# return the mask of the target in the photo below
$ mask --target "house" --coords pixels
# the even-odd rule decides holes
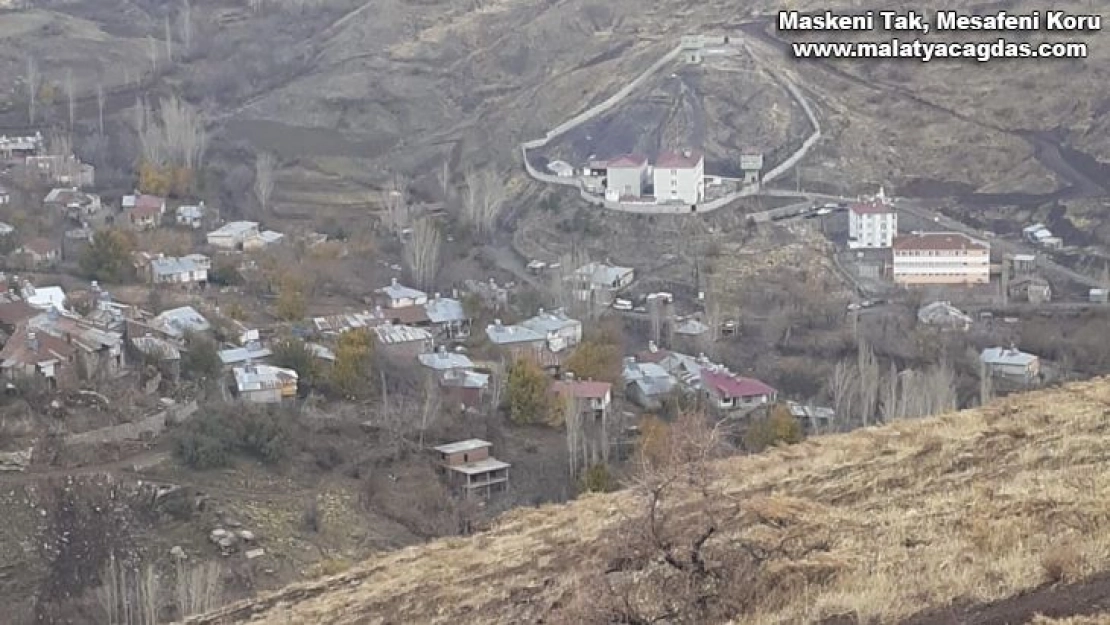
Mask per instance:
[[[704,174],[704,157],[701,153],[688,150],[680,152],[666,152],[659,155],[653,169],[654,196],[657,202],[664,203],[678,202],[693,206],[704,200],[705,189]]]
[[[75,348],[76,362],[80,365],[78,378],[91,379],[103,374],[113,375],[122,369],[124,365],[123,337],[120,333],[97,327],[74,314],[61,312],[53,307],[26,321],[27,327],[35,332],[41,337],[52,336],[64,340]]]
[[[1022,235],[1024,239],[1031,243],[1038,244],[1042,243],[1047,239],[1053,238],[1050,230],[1046,228],[1044,224],[1040,223],[1036,223],[1022,229]]]
[[[591,262],[576,270],[572,277],[575,297],[584,302],[592,302],[597,305],[604,306],[612,302],[617,292],[631,284],[634,278],[634,269],[626,267],[613,266],[597,262]]]
[[[576,347],[582,340],[582,326],[581,321],[568,317],[562,309],[546,313],[541,307],[537,315],[520,323],[519,325],[545,337],[548,349],[555,353]]]
[[[297,393],[298,375],[295,370],[267,365],[248,364],[241,367],[233,367],[233,374],[238,397],[245,401],[255,403],[278,403],[284,400],[295,398]]]
[[[211,327],[208,321],[198,312],[190,306],[186,306],[165,311],[153,318],[150,325],[167,336],[176,339],[183,338],[188,332],[206,332]]]
[[[194,254],[183,257],[164,257],[160,256],[151,260],[149,264],[149,272],[151,283],[156,285],[167,284],[203,284],[207,282],[211,261],[209,257],[199,254]]]
[[[606,164],[607,189],[619,198],[637,198],[642,197],[649,182],[649,175],[648,158],[642,155],[634,154],[629,154],[610,160]]]
[[[1089,290],[1088,301],[1091,303],[1105,304],[1110,302],[1110,290],[1106,289],[1092,288]]]
[[[28,156],[25,160],[25,165],[39,176],[55,183],[75,186],[84,188],[95,186],[95,169],[92,165],[83,163],[73,155],[68,155],[52,155]]]
[[[400,308],[412,306],[422,306],[426,304],[428,300],[426,293],[422,291],[401,285],[397,279],[393,278],[390,285],[379,289],[377,292],[383,295],[383,305],[388,308]]]
[[[8,159],[17,158],[23,158],[36,155],[43,149],[44,141],[41,132],[36,132],[35,136],[11,137],[4,135],[0,135],[0,158]]]
[[[691,316],[679,320],[675,327],[675,333],[684,336],[701,336],[707,333],[711,328],[696,317]]]
[[[172,380],[176,381],[180,377],[181,352],[178,347],[169,341],[154,336],[150,333],[146,333],[142,336],[138,336],[130,339],[133,356],[137,356],[137,361],[155,365]]]
[[[336,335],[354,329],[369,329],[386,322],[380,306],[374,312],[366,311],[351,313],[344,313],[323,317],[317,317],[312,320],[317,332],[326,335]]]
[[[714,407],[723,410],[748,410],[775,402],[777,398],[777,391],[759,380],[738,376],[719,366],[703,367],[701,371],[702,386],[704,391],[714,402]]]
[[[122,207],[126,216],[126,221],[129,226],[138,230],[157,228],[166,209],[166,202],[164,198],[145,194],[123,196]]]
[[[441,297],[439,293],[435,293],[432,299],[428,300],[424,306],[425,313],[430,324],[434,326],[439,334],[450,339],[469,337],[470,321],[461,302],[457,299]]]
[[[75,347],[63,339],[48,334],[42,335],[24,324],[15,330],[0,352],[0,375],[9,380],[16,379],[26,376],[42,376],[51,387],[67,386],[75,380],[74,364],[76,351]]]
[[[484,393],[488,388],[490,375],[476,371],[459,369],[451,369],[444,372],[439,380],[440,389],[446,402],[459,404],[466,408],[476,408],[481,404]]]
[[[1015,254],[1007,257],[1008,258],[1013,275],[1017,276],[1030,274],[1036,271],[1037,265],[1037,257],[1033,254]]]
[[[789,400],[786,404],[792,416],[802,424],[804,431],[810,433],[828,430],[835,420],[835,409],[827,407],[816,407],[797,403]]]
[[[32,306],[22,299],[18,294],[10,292],[1,292],[0,297],[0,331],[10,334],[23,323],[41,313],[41,310]]]
[[[525,327],[516,325],[503,325],[500,319],[495,319],[493,324],[487,326],[486,333],[491,343],[499,347],[508,348],[541,348],[545,347],[547,339],[545,335]]]
[[[264,347],[259,343],[255,342],[246,346],[224,349],[218,352],[221,363],[226,366],[235,366],[263,360],[271,356],[273,351]]]
[[[206,212],[205,204],[202,200],[198,205],[183,205],[178,207],[176,211],[176,224],[195,229],[199,229],[203,224]]]
[[[247,251],[258,250],[280,242],[284,238],[284,234],[270,230],[264,230],[252,236],[247,237],[242,243],[242,250]]]
[[[654,362],[639,362],[634,356],[625,359],[622,375],[627,397],[636,404],[646,409],[655,410],[660,408],[664,399],[671,394],[677,384],[677,380],[672,376],[661,366]]]
[[[574,174],[574,167],[564,161],[554,160],[547,163],[546,168],[554,174],[560,177],[572,177]]]
[[[917,313],[918,321],[923,324],[948,329],[966,331],[971,327],[973,320],[969,316],[946,301],[936,301],[921,307]]]
[[[509,478],[508,471],[511,465],[496,459],[490,455],[491,443],[478,439],[470,439],[435,447],[434,450],[438,455],[439,472],[448,478],[449,483],[463,492],[466,497],[479,496],[488,497],[492,494],[507,491]]]
[[[879,202],[854,203],[849,209],[849,235],[848,248],[853,249],[885,249],[890,248],[897,233],[897,214],[893,207],[887,204]]]
[[[990,246],[986,243],[957,232],[928,232],[896,237],[893,242],[893,279],[896,284],[904,286],[939,285],[965,285],[988,284],[990,280]]]
[[[224,249],[235,250],[242,250],[246,240],[259,235],[259,226],[258,222],[242,221],[234,221],[226,224],[206,235],[207,243],[212,246]]]
[[[61,257],[61,252],[60,245],[40,236],[27,241],[21,246],[15,250],[15,253],[24,257],[34,266],[39,267],[52,265],[60,261]]]
[[[395,356],[402,357],[409,360],[415,360],[421,354],[431,351],[433,346],[433,338],[430,332],[423,328],[387,323],[375,327],[373,331],[378,343],[385,352]]]
[[[1031,275],[1023,275],[1010,282],[1007,287],[1007,293],[1010,298],[1027,301],[1031,304],[1039,304],[1051,301],[1052,295],[1051,287],[1048,281],[1042,277]]]
[[[67,298],[63,289],[57,286],[43,287],[35,287],[29,282],[24,282],[21,288],[22,299],[32,306],[40,310],[47,310],[52,308],[64,313],[66,309]]]
[[[611,384],[607,382],[577,380],[571,378],[562,380],[557,380],[552,383],[549,390],[563,401],[574,401],[580,414],[600,419],[609,411],[612,402],[611,389]]]
[[[474,365],[470,358],[464,354],[448,352],[444,346],[440,346],[435,352],[421,354],[417,357],[420,364],[432,370],[438,374],[453,370],[468,370],[473,369]]]
[[[98,195],[81,191],[75,187],[53,188],[44,199],[44,205],[65,214],[67,218],[77,220],[86,220],[98,214],[102,208],[102,201]]]
[[[1014,348],[993,347],[984,349],[980,356],[980,360],[992,375],[1009,378],[1030,381],[1040,376],[1040,361],[1038,356],[1020,351]]]

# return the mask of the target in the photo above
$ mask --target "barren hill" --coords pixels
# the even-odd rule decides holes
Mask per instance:
[[[680,564],[727,562],[739,552],[761,554],[748,584],[769,590],[723,612],[742,623],[1006,623],[1029,622],[1037,612],[1053,618],[1110,613],[1110,579],[1097,573],[1110,569],[1108,437],[1110,433],[1110,380],[1102,379],[1001,400],[981,409],[812,440],[757,456],[729,459],[715,466],[710,498],[690,491],[672,501],[658,517],[673,528],[667,542]],[[583,617],[581,598],[630,565],[637,554],[612,552],[645,517],[646,509],[635,491],[584,498],[569,505],[511,512],[486,533],[409,548],[369,562],[339,576],[296,586],[190,621],[206,625],[247,622],[267,624],[613,622],[606,617]],[[643,562],[634,587],[646,592],[655,579],[650,571],[668,568],[665,556]],[[696,545],[702,556],[684,560],[683,545]],[[1095,617],[1058,622],[1091,623],[1107,621]],[[680,613],[660,622],[685,622]]]

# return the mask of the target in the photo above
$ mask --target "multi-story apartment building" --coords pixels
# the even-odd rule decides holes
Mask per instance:
[[[908,286],[923,285],[961,285],[988,284],[990,280],[990,249],[988,243],[974,239],[961,233],[949,232],[929,232],[897,237],[893,241],[893,279],[896,284]]]
[[[897,214],[892,206],[879,202],[856,203],[849,208],[849,238],[848,245],[850,249],[885,249],[890,248],[897,233]]]

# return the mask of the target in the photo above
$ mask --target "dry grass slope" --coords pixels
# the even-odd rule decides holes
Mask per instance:
[[[743,623],[800,623],[853,614],[862,621],[894,622],[930,607],[1002,599],[1046,582],[1074,580],[1110,568],[1110,534],[1104,531],[1108,521],[1110,406],[1110,380],[1104,379],[1008,398],[981,409],[819,439],[757,456],[727,460],[719,466],[719,500],[778,515],[783,523],[823,535],[829,549],[795,566],[829,568],[835,575],[783,605],[766,604],[743,616]],[[386,555],[336,577],[299,585],[190,621],[195,624],[218,625],[250,621],[263,624],[310,623],[531,623],[566,601],[582,571],[599,567],[597,542],[614,539],[610,532],[636,507],[632,493],[586,497],[569,505],[510,512],[490,532],[467,539],[443,540]],[[696,523],[705,510],[679,505],[688,522]],[[1110,623],[1102,617],[1044,623]]]

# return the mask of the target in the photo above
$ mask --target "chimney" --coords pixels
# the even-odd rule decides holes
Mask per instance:
[[[502,320],[500,319],[495,319],[494,322],[495,327],[500,328],[502,327]]]
[[[573,381],[575,378],[574,373],[570,371],[568,371],[564,373],[564,379],[568,381]]]
[[[708,362],[708,360],[704,353],[699,353],[696,359],[698,363],[704,364]]]
[[[98,281],[94,280],[92,280],[90,286],[91,290],[95,292],[99,290],[99,286]]]
[[[445,345],[440,345],[437,349],[437,353],[440,358],[447,358],[447,354],[446,347]]]
[[[682,151],[682,155],[687,158],[691,157],[691,152],[689,149],[685,149]]]
[[[26,339],[26,343],[29,350],[33,353],[37,353],[39,350],[39,342],[37,336],[35,332],[27,332]]]
[[[657,353],[658,349],[658,348],[657,344],[653,341],[649,341],[648,344],[648,349],[650,353]]]
[[[439,300],[441,296],[441,295],[439,292],[435,292],[433,295],[433,299],[435,300]]]
[[[497,287],[495,279],[491,277],[490,279],[489,277],[489,285],[492,287]]]
[[[545,312],[544,308],[540,307],[538,310],[537,316],[543,316]]]
[[[391,279],[391,286],[393,287],[397,287],[398,285],[398,279],[395,277]]]

